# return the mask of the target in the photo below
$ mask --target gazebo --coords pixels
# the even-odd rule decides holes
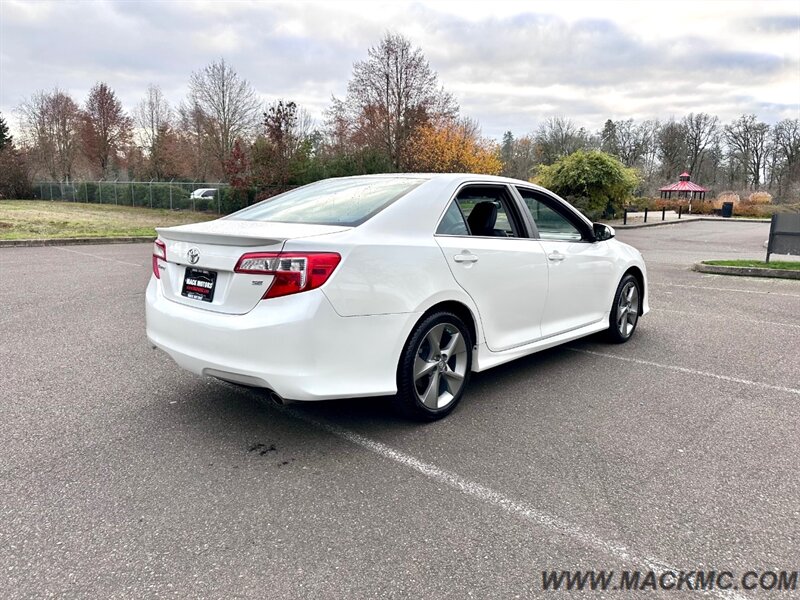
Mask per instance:
[[[690,181],[690,176],[688,172],[683,172],[679,177],[679,181],[674,183],[660,188],[660,194],[662,199],[671,199],[673,192],[679,199],[682,198],[692,200],[697,199],[704,200],[707,189]]]

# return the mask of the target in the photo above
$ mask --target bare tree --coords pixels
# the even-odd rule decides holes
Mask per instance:
[[[75,162],[78,152],[79,110],[77,105],[69,95],[57,88],[50,92],[40,91],[24,102],[18,109],[21,116],[21,125],[26,143],[29,147],[36,167],[54,180],[67,181],[71,179]]]
[[[571,119],[561,116],[549,118],[539,126],[534,136],[537,148],[538,162],[547,165],[554,163],[559,159],[581,149],[589,148],[592,144],[589,135],[584,128],[579,128]]]
[[[306,110],[297,106],[296,102],[280,100],[270,105],[264,115],[264,125],[267,137],[272,143],[279,147],[284,156],[291,156],[308,136],[313,125],[313,121]]]
[[[639,126],[643,138],[645,142],[645,150],[642,159],[642,169],[645,175],[648,179],[652,179],[656,174],[659,166],[658,159],[659,154],[658,149],[658,140],[661,128],[661,123],[657,120],[645,120]]]
[[[677,175],[687,167],[685,163],[686,153],[686,147],[685,128],[679,123],[673,120],[670,120],[662,125],[659,131],[657,143],[659,159],[661,163],[661,174],[663,179],[668,180],[674,179]]]
[[[193,177],[200,181],[207,181],[209,177],[224,175],[224,164],[220,164],[214,155],[212,142],[208,132],[210,128],[207,124],[207,119],[202,109],[190,101],[179,106],[178,113],[178,122],[180,146],[180,153],[185,165],[185,169]]]
[[[758,121],[755,114],[742,116],[725,127],[724,132],[725,139],[728,146],[729,156],[732,166],[732,173],[737,164],[744,175],[744,184],[756,189],[760,186],[767,164],[769,126],[765,123]]]
[[[112,89],[105,82],[98,82],[90,91],[82,114],[81,141],[82,151],[88,160],[91,167],[104,177],[110,174],[111,170],[118,158],[120,152],[130,139],[132,120],[125,114],[121,103]]]
[[[684,129],[689,171],[695,177],[699,176],[707,148],[714,142],[718,132],[718,118],[705,113],[691,113],[682,119],[681,123]]]
[[[339,126],[344,116],[350,124],[350,139],[359,145],[382,150],[396,169],[401,169],[404,164],[406,147],[417,129],[432,122],[455,118],[459,109],[451,95],[439,86],[437,74],[433,71],[420,49],[413,47],[408,39],[398,34],[387,33],[377,45],[369,49],[367,59],[354,63],[353,76],[348,85],[346,99],[340,103],[334,99],[333,115],[329,115],[329,120],[338,121]]]
[[[784,119],[776,124],[772,131],[771,145],[772,149],[772,157],[771,182],[777,183],[777,193],[780,198],[792,184],[800,184],[800,119]]]
[[[257,141],[254,147],[254,163],[258,176],[261,181],[285,185],[292,175],[293,164],[309,138],[313,121],[305,110],[297,106],[295,102],[280,100],[271,104],[265,113],[263,123],[266,137]]]
[[[189,104],[193,110],[201,113],[204,126],[214,156],[221,171],[232,151],[236,138],[248,139],[258,123],[260,103],[255,90],[247,80],[241,78],[231,66],[221,59],[192,74],[190,78]]]
[[[629,167],[635,166],[640,163],[646,153],[649,141],[649,130],[641,125],[636,125],[633,119],[629,119],[624,121],[618,121],[615,125],[617,148],[616,154],[625,165]]]
[[[150,85],[147,90],[146,95],[137,105],[134,111],[134,117],[137,130],[137,136],[139,145],[146,154],[150,175],[159,180],[164,178],[174,161],[170,154],[172,150],[174,134],[173,130],[174,114],[168,102],[158,86]]]
[[[159,136],[159,132],[173,125],[174,114],[168,102],[158,86],[149,85],[145,97],[138,103],[134,111],[134,118],[137,129],[138,144],[146,150],[150,150]]]

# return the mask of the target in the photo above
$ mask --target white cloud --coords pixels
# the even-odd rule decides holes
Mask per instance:
[[[800,116],[800,4],[793,2],[599,2],[595,1],[519,2],[193,2],[84,3],[0,1],[0,111],[7,115],[35,90],[61,86],[81,101],[96,80],[108,81],[129,108],[135,105],[150,82],[159,84],[174,104],[185,96],[189,74],[223,55],[266,99],[295,99],[319,119],[333,94],[342,96],[354,62],[389,29],[403,33],[424,50],[446,88],[455,93],[465,113],[480,120],[485,133],[498,138],[506,128],[523,134],[551,114],[565,115],[594,130],[607,118],[661,118],[693,111],[714,112],[725,120],[750,111],[769,121]]]

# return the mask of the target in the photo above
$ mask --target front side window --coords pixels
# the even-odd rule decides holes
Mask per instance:
[[[543,200],[542,196],[531,190],[523,188],[517,188],[537,227],[540,239],[560,241],[581,241],[583,236],[580,230],[566,217],[549,206]]]
[[[368,178],[348,178],[323,180],[276,196],[234,213],[225,218],[239,220],[350,226],[358,226],[394,202],[426,181],[425,179],[404,177],[370,177]]]

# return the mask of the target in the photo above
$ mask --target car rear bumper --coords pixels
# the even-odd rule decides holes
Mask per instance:
[[[396,367],[402,347],[419,315],[415,313],[345,317],[337,314],[320,289],[260,302],[249,314],[230,315],[178,304],[164,297],[158,280],[151,278],[146,295],[147,337],[155,346],[165,351],[180,366],[194,373],[270,389],[283,398],[294,400],[317,400],[352,397],[388,395],[396,393]]]

